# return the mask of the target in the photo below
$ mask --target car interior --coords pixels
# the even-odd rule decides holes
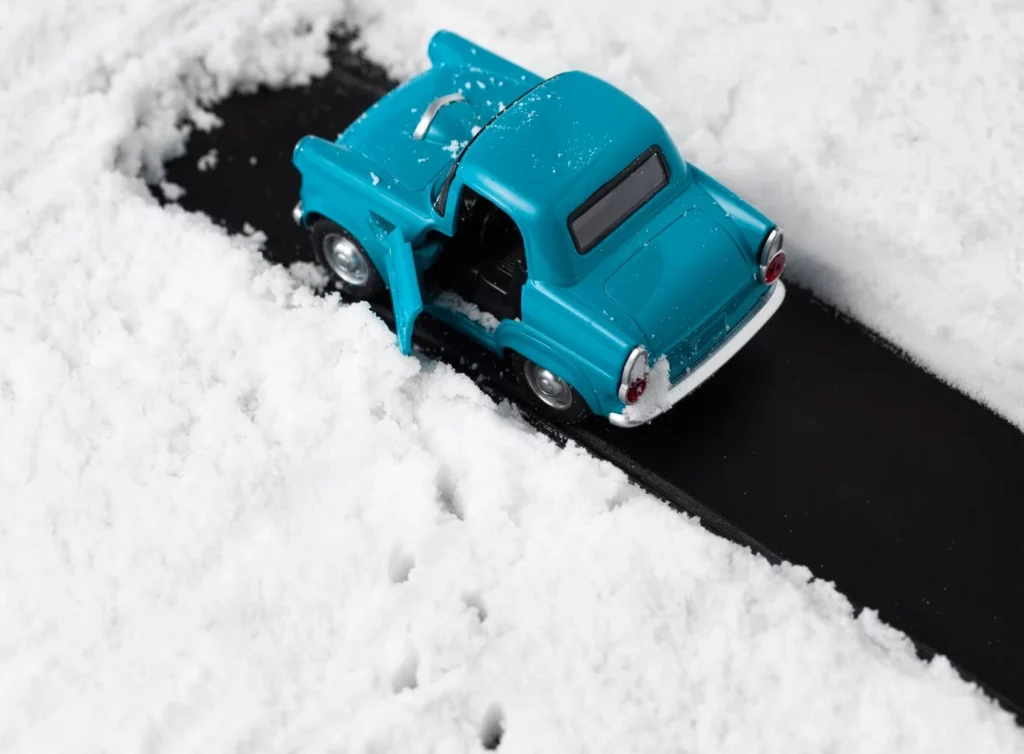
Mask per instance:
[[[527,278],[525,253],[522,235],[513,220],[507,214],[492,203],[469,189],[464,189],[462,196],[452,238],[446,240],[438,260],[427,273],[425,281],[438,289],[451,291],[499,319],[517,319],[521,317],[521,290]]]

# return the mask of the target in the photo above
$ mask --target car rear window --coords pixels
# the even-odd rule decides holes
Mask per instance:
[[[591,250],[667,184],[669,179],[667,166],[660,149],[653,145],[610,181],[600,188],[569,216],[568,225],[578,252],[584,254]]]

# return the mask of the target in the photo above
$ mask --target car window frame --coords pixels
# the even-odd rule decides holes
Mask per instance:
[[[526,90],[506,106],[494,114],[467,142],[455,158],[441,186],[437,196],[432,203],[432,207],[439,217],[444,218],[446,215],[449,193],[459,166],[465,154],[476,139],[497,119],[530,93],[551,79],[543,79]]]
[[[662,149],[659,145],[653,144],[609,180],[603,184],[566,218],[566,226],[579,256],[584,256],[592,251],[633,216],[640,209],[671,183],[672,176],[670,167]],[[638,168],[649,160],[652,156],[656,156],[662,168],[664,179],[658,186],[632,205],[617,222],[607,228],[584,248],[580,244],[573,227],[574,222],[631,176]]]

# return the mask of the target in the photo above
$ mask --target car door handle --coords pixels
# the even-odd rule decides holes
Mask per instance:
[[[456,92],[438,97],[430,103],[421,117],[413,133],[413,138],[417,140],[422,140],[428,132],[432,122],[442,107],[456,102],[465,101],[461,93]]]

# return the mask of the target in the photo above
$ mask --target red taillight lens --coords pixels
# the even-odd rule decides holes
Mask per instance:
[[[645,391],[647,386],[647,376],[645,375],[630,383],[626,391],[625,402],[628,404],[634,404],[638,401]]]
[[[642,346],[637,346],[630,353],[624,365],[617,392],[619,400],[628,405],[636,403],[643,394],[647,386],[648,356],[646,349]]]
[[[779,251],[769,261],[764,272],[764,280],[766,284],[770,284],[776,281],[781,275],[784,269],[786,262],[786,257],[785,252]]]

